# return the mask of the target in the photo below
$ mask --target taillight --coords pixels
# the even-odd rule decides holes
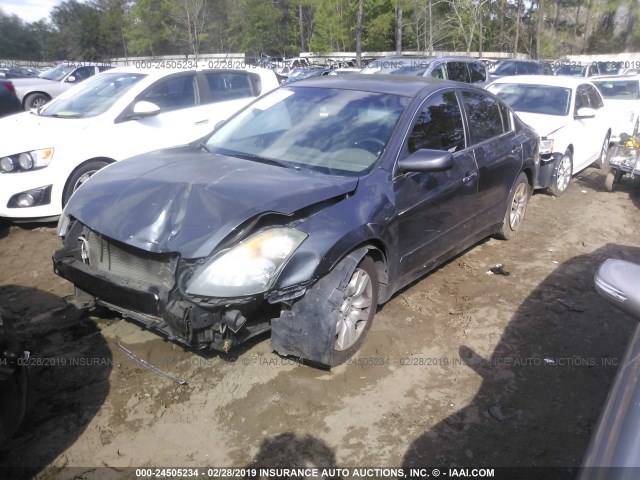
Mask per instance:
[[[13,93],[17,93],[16,92],[14,85],[10,82],[3,82],[3,85],[9,90]]]

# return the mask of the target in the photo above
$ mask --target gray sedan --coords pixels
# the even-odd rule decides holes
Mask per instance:
[[[13,79],[13,83],[24,110],[29,110],[33,108],[39,108],[69,88],[94,75],[112,67],[108,65],[89,63],[63,63],[42,73],[38,77],[32,78]]]

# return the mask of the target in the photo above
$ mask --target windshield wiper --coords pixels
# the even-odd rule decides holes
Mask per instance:
[[[39,115],[48,117],[59,118],[80,118],[83,116],[79,113],[76,113],[72,114],[52,114],[46,115],[39,114]]]
[[[299,169],[299,167],[290,165],[276,160],[251,154],[237,153],[230,153],[226,155],[234,157],[268,164],[278,166],[285,168],[292,168]]]
[[[202,142],[197,145],[197,148],[201,149],[207,152],[207,153],[211,153],[211,152],[208,147],[207,147],[205,143]]]

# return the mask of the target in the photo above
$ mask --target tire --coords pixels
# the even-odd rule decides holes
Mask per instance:
[[[497,237],[504,240],[509,240],[516,236],[523,222],[531,192],[531,188],[527,177],[525,173],[521,172],[511,190],[501,228],[498,233]]]
[[[556,160],[555,173],[553,177],[553,183],[547,188],[547,192],[552,195],[558,197],[562,195],[566,191],[570,184],[570,182],[573,172],[573,167],[571,153],[568,151]]]
[[[616,170],[610,170],[607,174],[605,178],[604,187],[607,192],[612,192],[614,186],[616,174]]]
[[[609,142],[610,136],[611,135],[607,134],[604,141],[600,155],[593,165],[598,169],[602,169],[606,162],[607,157],[609,148]]]
[[[72,194],[89,178],[99,170],[108,165],[110,163],[100,160],[91,160],[78,167],[71,175],[68,180],[63,193],[63,207],[67,204]]]
[[[51,99],[50,97],[44,94],[38,93],[32,93],[27,96],[24,103],[25,105],[25,110],[30,110],[33,108],[39,108],[49,102]]]
[[[378,295],[378,283],[377,272],[373,260],[369,257],[365,257],[348,277],[347,281],[341,283],[342,287],[343,303],[335,313],[336,331],[332,366],[340,365],[350,358],[359,348],[371,327],[376,312]]]

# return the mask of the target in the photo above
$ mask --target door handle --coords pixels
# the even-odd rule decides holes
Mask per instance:
[[[469,172],[465,173],[465,175],[462,180],[466,183],[472,181],[476,176],[477,178],[478,172],[476,171],[472,172]]]
[[[209,121],[209,119],[206,119],[202,120],[195,122],[195,125],[203,125],[208,123]]]
[[[521,149],[521,145],[518,145],[511,149],[511,153],[514,154],[515,154],[519,153]]]

